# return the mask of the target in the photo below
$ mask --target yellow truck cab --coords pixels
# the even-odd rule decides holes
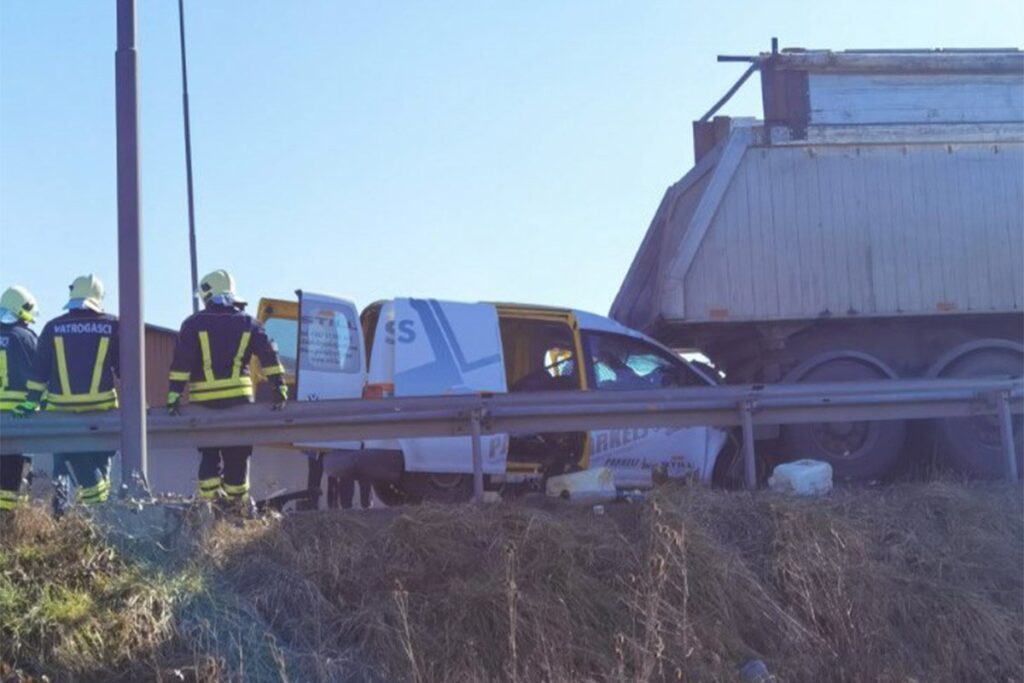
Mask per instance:
[[[258,314],[277,343],[298,400],[340,399],[544,391],[607,391],[715,384],[712,378],[654,340],[604,317],[572,309],[501,303],[463,303],[402,297],[370,304],[358,317],[355,305],[346,299],[300,292],[298,302],[263,299]],[[506,490],[542,482],[546,476],[596,467],[608,467],[618,488],[650,487],[655,469],[674,479],[691,476],[710,483],[727,434],[716,428],[695,427],[679,429],[617,429],[551,434],[484,435],[484,471],[489,489]],[[433,500],[456,501],[470,498],[473,459],[469,437],[426,438],[302,444],[296,446],[318,454],[318,463],[328,475],[348,475],[372,481],[378,496],[387,504]]]

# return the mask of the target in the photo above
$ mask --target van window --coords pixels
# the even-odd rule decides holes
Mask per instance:
[[[602,333],[585,333],[584,340],[593,379],[593,387],[599,390],[636,390],[678,387],[693,383],[690,378],[691,372],[681,360],[645,341],[622,335]]]
[[[294,377],[296,369],[298,336],[298,322],[294,319],[272,317],[266,319],[263,324],[268,335],[276,344],[281,361],[290,377]]]
[[[361,364],[357,322],[353,311],[346,309],[322,310],[319,315],[303,315],[301,350],[303,354],[303,368],[317,371],[332,372],[357,373],[361,371]]]
[[[574,346],[572,331],[567,324],[553,321],[510,318],[504,318],[499,321],[505,358],[507,386],[510,392],[529,391],[543,391],[581,388],[581,384]]]

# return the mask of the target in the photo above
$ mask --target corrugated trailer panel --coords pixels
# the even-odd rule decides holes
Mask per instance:
[[[1024,145],[1017,143],[994,144],[824,145],[757,146],[748,149],[716,211],[692,263],[676,262],[675,267],[686,271],[666,273],[669,286],[662,292],[684,296],[687,321],[755,320],[1021,310],[1024,270],[1020,263],[1024,225]],[[678,303],[662,299],[659,310],[670,320],[679,311]]]
[[[1020,121],[1024,116],[1024,92],[1017,74],[957,74],[927,75],[810,73],[808,82],[809,124],[839,125],[852,124],[974,123]]]

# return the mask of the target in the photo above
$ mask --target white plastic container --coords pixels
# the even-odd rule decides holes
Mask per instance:
[[[559,497],[572,501],[593,504],[612,501],[616,498],[617,493],[612,470],[604,467],[599,467],[578,472],[550,477],[546,484],[546,491],[548,496]]]
[[[832,468],[829,463],[807,459],[777,465],[767,483],[771,490],[805,496],[813,496],[825,494],[832,489]]]

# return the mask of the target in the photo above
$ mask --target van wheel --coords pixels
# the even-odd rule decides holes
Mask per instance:
[[[407,496],[407,502],[420,503],[424,502],[455,503],[467,502],[472,498],[473,484],[471,475],[463,474],[443,473],[404,472],[398,485]]]
[[[389,507],[406,504],[417,504],[425,502],[452,503],[468,502],[472,497],[472,476],[464,474],[404,472],[398,482],[374,484],[374,488],[382,502]]]
[[[396,483],[388,482],[374,482],[373,487],[376,496],[388,507],[396,507],[410,502],[404,492]]]

